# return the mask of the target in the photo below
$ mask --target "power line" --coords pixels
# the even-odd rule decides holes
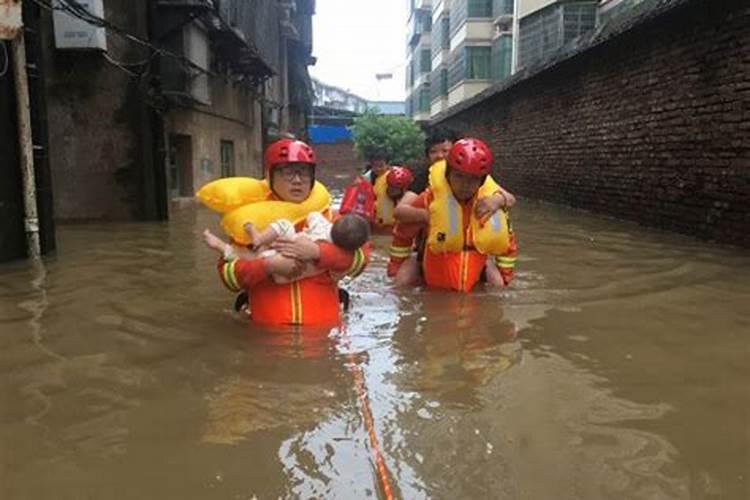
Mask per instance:
[[[59,8],[53,5],[47,1],[43,0],[31,0],[37,5],[50,11],[60,10],[93,26],[106,29],[119,36],[149,49],[153,52],[149,60],[155,55],[158,55],[173,58],[192,69],[211,76],[218,76],[214,73],[196,64],[185,57],[154,45],[149,41],[139,37],[100,17],[93,15],[84,7],[79,4],[74,0],[58,0]],[[110,62],[123,69],[125,65],[113,61],[113,59],[104,57]],[[133,66],[143,65],[142,64],[133,62]]]

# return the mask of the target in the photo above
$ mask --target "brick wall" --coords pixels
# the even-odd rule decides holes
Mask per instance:
[[[445,124],[490,141],[498,159],[499,176],[511,190],[523,196],[564,204],[631,220],[646,225],[750,247],[750,8],[745,1],[727,0],[716,6],[715,2],[694,1],[686,3],[650,21],[511,86],[441,121]]]
[[[318,159],[317,178],[327,186],[333,189],[340,188],[347,184],[357,175],[364,171],[365,161],[355,158],[352,141],[344,141],[332,144],[312,144]]]

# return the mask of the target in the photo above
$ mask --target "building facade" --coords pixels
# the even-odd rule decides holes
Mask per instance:
[[[368,106],[367,100],[353,93],[333,85],[327,84],[318,80],[313,78],[312,83],[314,95],[313,106],[324,108],[328,108],[340,111],[348,111],[354,113],[363,113]]]
[[[603,23],[644,0],[409,0],[408,5],[406,72],[406,114],[417,121],[426,121],[494,85],[507,79],[519,70],[527,69],[548,59],[579,36],[594,29],[598,22]]]
[[[168,217],[171,199],[189,197],[204,183],[223,176],[260,174],[264,145],[280,135],[291,134],[304,137],[312,105],[312,87],[306,66],[311,65],[313,0],[109,0],[89,3],[103,8],[94,14],[103,26],[94,26],[65,9],[46,13],[43,22],[44,60],[49,118],[50,153],[56,219],[61,220],[102,219],[159,219]],[[96,46],[70,47],[59,40],[76,39],[77,30],[87,33],[99,30],[100,36],[85,35],[85,40],[100,40]],[[71,28],[59,21],[63,15],[78,23]]]
[[[531,66],[550,57],[563,46],[582,34],[595,29],[598,0],[528,0],[519,2],[519,14],[518,67],[522,68]]]
[[[494,82],[504,80],[512,74],[513,58],[514,0],[414,0],[409,3],[409,19],[407,27],[406,113],[417,121],[425,121],[452,106],[484,90]]]

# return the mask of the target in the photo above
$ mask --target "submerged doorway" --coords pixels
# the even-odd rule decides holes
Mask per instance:
[[[169,172],[170,198],[187,197],[193,197],[193,176],[192,153],[192,143],[191,136],[180,134],[170,134],[169,139]]]

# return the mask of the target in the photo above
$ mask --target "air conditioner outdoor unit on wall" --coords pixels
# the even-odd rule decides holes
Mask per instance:
[[[54,9],[53,16],[56,49],[82,49],[107,50],[105,28],[96,26],[78,17],[69,11],[72,4],[76,4],[87,11],[91,15],[96,18],[104,18],[103,0],[53,0]]]

